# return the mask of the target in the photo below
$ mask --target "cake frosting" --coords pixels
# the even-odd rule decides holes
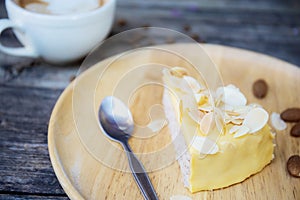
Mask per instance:
[[[214,91],[207,89],[205,85],[188,74],[186,69],[179,67],[163,70],[163,80],[166,87],[164,91],[163,102],[170,132],[177,155],[185,187],[189,188],[192,193],[204,190],[212,190],[222,188],[241,182],[250,176],[259,172],[268,164],[272,161],[274,148],[273,140],[274,136],[267,123],[269,116],[266,110],[257,104],[247,104],[247,100],[243,93],[236,86],[232,85],[223,86],[218,88]]]

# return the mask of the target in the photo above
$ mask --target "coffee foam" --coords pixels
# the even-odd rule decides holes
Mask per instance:
[[[25,9],[36,12],[44,13],[49,14],[55,14],[62,15],[64,14],[79,13],[88,11],[93,10],[101,6],[99,0],[42,0],[41,3],[31,3],[27,5],[26,5]]]

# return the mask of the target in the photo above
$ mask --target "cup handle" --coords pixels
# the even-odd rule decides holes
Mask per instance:
[[[23,47],[10,47],[4,46],[0,41],[0,51],[4,52],[4,53],[16,56],[34,57],[38,57],[38,55],[35,50],[31,47],[27,45],[23,44],[25,46]],[[9,28],[16,28],[20,30],[22,30],[22,28],[18,25],[8,19],[3,19],[1,20],[0,21],[0,35],[5,30]]]

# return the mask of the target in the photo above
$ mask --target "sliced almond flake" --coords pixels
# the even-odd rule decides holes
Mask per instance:
[[[237,115],[239,116],[232,116],[233,119],[244,120],[246,115],[248,114],[246,113],[242,114]]]
[[[212,91],[208,90],[204,90],[202,91],[200,92],[208,97],[212,95]]]
[[[192,148],[193,148],[198,151],[202,154],[216,154],[219,150],[219,148],[215,141],[212,140],[206,137],[199,136],[195,136],[192,142]]]
[[[222,88],[218,88],[217,94],[222,95],[222,100],[226,105],[237,106],[246,105],[247,101],[246,97],[244,95],[239,89],[232,85],[230,85]]]
[[[181,100],[182,101],[182,105],[183,109],[192,110],[196,110],[198,107],[198,105],[195,99],[193,98],[191,98],[191,96],[187,94],[186,95],[182,95]]]
[[[224,117],[225,121],[227,120],[231,121],[230,120],[233,118],[225,112],[224,113]]]
[[[187,71],[186,69],[182,67],[176,67],[178,66],[174,67],[170,69],[170,73],[171,75],[176,77],[181,78],[184,76],[188,75]]]
[[[221,98],[222,99],[224,95],[224,87],[218,87],[215,93],[215,98],[217,99]]]
[[[227,84],[229,85],[219,87],[217,88],[216,93],[217,96],[222,96],[224,93],[223,94],[224,90],[225,87],[230,89],[239,90],[239,88],[232,84]]]
[[[222,102],[222,98],[217,98],[216,96],[215,101],[215,105],[219,107],[220,107],[220,106]]]
[[[225,111],[232,111],[233,113],[234,107],[232,105],[224,104],[223,108],[224,108]]]
[[[224,124],[228,124],[231,123],[232,119],[230,118],[225,118],[224,122],[226,123]]]
[[[215,101],[214,102],[215,99],[213,94],[210,95],[206,97],[208,97],[208,102],[210,105],[214,105]]]
[[[243,121],[242,119],[232,119],[231,122],[232,123],[236,125],[240,125],[244,122]]]
[[[244,120],[246,116],[246,114],[241,114],[243,115],[240,115],[234,118],[235,119],[244,121]]]
[[[183,108],[183,104],[182,100],[180,100],[179,105],[179,114],[178,112],[179,116],[179,122],[182,123],[182,118]]]
[[[241,117],[242,115],[243,119],[249,112],[255,108],[262,108],[262,106],[258,104],[257,104],[254,103],[250,104],[246,106],[236,106],[233,111],[239,113]]]
[[[226,111],[227,114],[231,116],[239,116],[240,114],[236,112],[232,111]]]
[[[239,116],[241,115],[236,116],[232,116],[230,115],[226,112],[224,112],[224,121],[226,124],[231,123],[239,125],[242,124],[243,120],[244,119]]]
[[[163,69],[164,80],[166,80],[170,83],[171,87],[175,88],[176,89],[180,89],[181,91],[180,85],[181,87],[182,78],[177,78],[179,77],[172,76],[168,70]]]
[[[241,114],[246,114],[252,109],[254,108],[250,106],[237,106],[232,110],[235,112]]]
[[[247,134],[247,132],[248,134],[250,130],[251,129],[246,126],[240,126],[240,127],[236,133],[234,134],[234,138],[237,138]]]
[[[273,127],[274,128],[279,131],[285,130],[287,128],[287,124],[281,119],[280,114],[279,114],[275,112],[274,111],[271,115],[271,123]]]
[[[203,88],[199,83],[197,80],[192,77],[188,76],[184,76],[183,78],[187,83],[194,93],[196,93],[200,92],[201,88],[202,90]]]
[[[231,123],[235,125],[241,125],[243,123],[243,119],[239,119],[229,118],[225,118],[224,123],[227,124]]]
[[[214,112],[215,116],[214,114],[215,124],[217,129],[219,133],[224,134],[225,132],[225,125],[224,127],[225,123],[224,114],[221,109],[220,109],[216,107],[215,106]]]
[[[202,105],[206,103],[207,103],[208,99],[208,98],[205,94],[201,93],[195,93],[194,96],[196,100],[196,102],[199,104],[197,105]]]
[[[195,110],[188,110],[188,114],[191,118],[192,119],[197,123],[200,124],[201,121],[204,115],[204,113],[203,113],[197,109]]]
[[[152,121],[146,126],[150,129],[151,129],[152,132],[157,132],[159,131],[167,125],[167,121],[164,119],[158,119],[153,121]]]
[[[213,115],[215,115],[211,112],[206,114],[205,114],[202,119],[200,123],[200,130],[201,130],[203,134],[207,135],[212,127],[213,123]]]
[[[213,110],[213,106],[206,104],[205,105],[199,106],[198,109],[205,112],[212,112]]]
[[[267,112],[262,108],[254,108],[247,114],[243,123],[243,126],[245,126],[249,128],[250,129],[249,133],[254,133],[258,131],[263,128],[266,124],[268,120],[269,116]]]
[[[229,134],[232,134],[238,131],[241,127],[242,126],[236,126],[236,125],[230,128],[232,129],[229,130]]]

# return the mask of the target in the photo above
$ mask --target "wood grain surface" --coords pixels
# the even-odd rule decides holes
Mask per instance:
[[[55,107],[49,125],[49,148],[51,160],[57,176],[68,195],[73,199],[142,199],[141,195],[128,169],[127,160],[124,153],[117,144],[111,142],[102,134],[97,122],[96,112],[100,102],[106,95],[115,94],[113,90],[122,76],[128,72],[132,73],[133,67],[139,66],[140,62],[147,60],[156,61],[171,66],[179,62],[170,57],[150,51],[145,54],[134,55],[124,58],[113,64],[103,73],[106,62],[101,63],[85,72],[71,85],[65,90]],[[159,154],[155,157],[147,157],[148,154],[157,152],[171,142],[167,128],[163,128],[161,131],[146,139],[137,137],[130,141],[134,151],[139,153],[141,159],[147,169],[152,169],[149,175],[160,199],[168,199],[174,195],[184,195],[189,196],[193,199],[299,199],[300,195],[299,186],[299,180],[290,176],[285,169],[287,159],[294,154],[299,154],[299,139],[289,136],[290,124],[288,129],[277,133],[276,140],[275,159],[259,173],[238,184],[220,190],[200,192],[192,195],[182,184],[180,170],[177,162],[166,164],[164,160],[173,156],[171,151],[166,154]],[[260,103],[270,112],[279,112],[288,107],[299,106],[299,96],[294,94],[300,93],[300,70],[294,66],[276,59],[251,52],[214,45],[204,45],[205,49],[219,68],[225,84],[231,83],[237,85],[245,94],[250,102]],[[140,91],[133,94],[135,101],[130,101],[134,119],[144,118],[145,114],[152,105],[157,105],[161,100],[162,88],[154,84],[147,87],[142,87]],[[252,93],[252,83],[259,78],[265,79],[270,88],[267,97],[261,100],[256,99]],[[195,45],[173,45],[174,49],[183,49],[187,54],[197,56],[201,55]],[[157,81],[159,74],[145,68],[136,79],[152,79]],[[127,87],[140,81],[134,80],[127,82]],[[160,169],[156,169],[156,163],[163,164]],[[183,61],[180,66],[189,67]],[[199,60],[206,60],[201,56]],[[103,75],[99,81],[99,74]],[[151,116],[155,119],[155,115]]]
[[[49,159],[47,143],[47,129],[51,111],[62,90],[67,86],[76,74],[81,62],[60,66],[55,66],[36,59],[10,56],[0,52],[0,166],[0,199],[68,199],[56,178]],[[153,0],[149,1],[131,0],[119,0],[115,20],[110,36],[132,28],[152,26],[171,28],[205,42],[245,48],[273,56],[300,66],[300,4],[298,0],[263,0],[259,1],[237,0],[200,0],[175,1],[171,0]],[[10,46],[20,46],[9,29],[1,35],[1,42]],[[0,0],[0,18],[8,18],[4,5],[4,0]],[[163,41],[167,43],[176,42],[176,39],[164,37]],[[161,38],[153,38],[152,44],[163,42]],[[134,46],[136,43],[128,43],[124,45]]]

